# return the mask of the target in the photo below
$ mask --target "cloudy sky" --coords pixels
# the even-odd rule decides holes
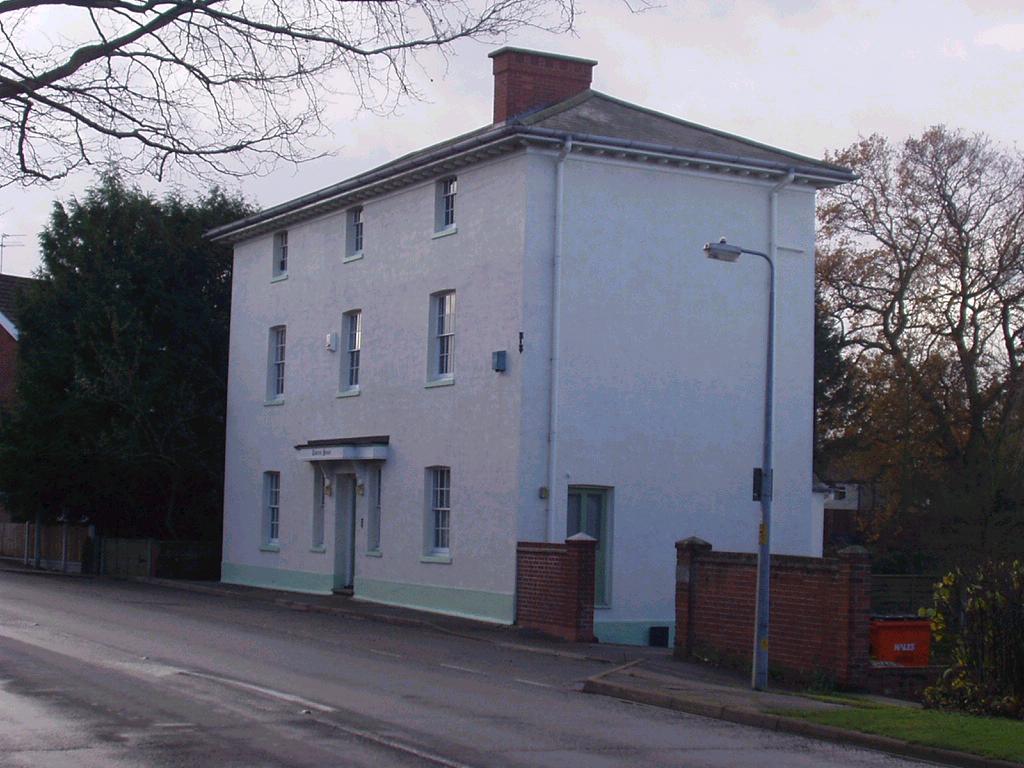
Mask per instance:
[[[988,134],[1009,148],[1024,150],[1018,139],[1024,119],[1024,10],[1018,0],[663,0],[659,7],[634,15],[622,0],[577,0],[581,11],[575,37],[525,31],[507,43],[595,59],[594,87],[613,96],[813,157],[875,132],[900,139],[939,123]],[[330,116],[331,135],[324,135],[315,149],[333,151],[334,156],[298,167],[283,167],[267,177],[231,184],[264,207],[338,181],[404,153],[490,122],[492,77],[487,54],[495,44],[465,42],[447,62],[428,56],[414,74],[425,101],[406,105],[399,116],[386,118],[354,111],[354,105],[339,99]],[[24,234],[24,246],[5,250],[3,272],[27,275],[39,264],[35,241],[53,202],[79,193],[91,179],[80,175],[53,189],[0,190],[0,232]]]

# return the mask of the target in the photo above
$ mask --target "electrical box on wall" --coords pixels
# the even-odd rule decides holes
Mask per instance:
[[[335,352],[337,348],[337,344],[338,338],[337,333],[333,332],[325,334],[325,347],[326,351],[331,352]]]
[[[500,351],[496,351],[492,353],[492,367],[495,372],[505,372],[507,369],[507,353],[504,349]]]

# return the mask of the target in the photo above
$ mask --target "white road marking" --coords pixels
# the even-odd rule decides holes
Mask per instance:
[[[445,768],[475,768],[473,766],[438,755],[375,733],[347,726],[331,721],[325,721],[317,719],[317,722],[328,724],[348,734],[391,749],[412,755]]]
[[[166,722],[162,723],[153,723],[151,727],[160,728],[185,728],[196,727],[191,723],[185,723]]]
[[[295,695],[253,684],[216,675],[187,670],[183,670],[180,674],[205,679],[257,693],[291,703],[298,704],[308,708],[327,713],[338,712],[335,708],[306,699]]]
[[[457,665],[444,663],[440,663],[439,666],[445,668],[464,672],[472,674],[484,674],[481,670],[474,669]]]
[[[339,723],[333,720],[318,720],[316,721],[330,726],[352,736],[398,751],[414,756],[445,768],[475,768],[473,766],[444,757],[379,734]],[[182,674],[198,677],[247,690],[292,703],[298,703],[308,708],[324,713],[338,713],[335,708],[276,690],[215,675],[183,670]]]
[[[526,679],[514,678],[514,681],[524,684],[533,686],[547,688],[551,688],[556,687],[549,684],[530,680]]]
[[[369,649],[369,652],[374,654],[391,658],[399,659],[403,658],[401,654],[386,651],[375,649]]]

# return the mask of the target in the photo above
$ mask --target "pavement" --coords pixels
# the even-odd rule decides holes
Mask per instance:
[[[298,615],[342,620],[344,624],[316,625],[322,627],[356,627],[364,637],[379,637],[381,624],[387,637],[401,638],[417,649],[409,652],[380,643],[370,653],[397,658],[421,653],[429,657],[441,647],[451,660],[440,667],[480,675],[491,665],[517,667],[512,679],[539,692],[546,688],[569,689],[714,720],[778,734],[833,743],[841,749],[868,750],[935,763],[973,768],[1004,768],[1013,764],[912,744],[889,738],[841,730],[779,715],[780,711],[799,709],[831,709],[843,705],[799,695],[796,691],[751,692],[743,675],[705,665],[674,660],[668,649],[560,642],[520,629],[369,603],[342,596],[315,596],[223,584],[136,578],[137,587],[150,590],[148,600],[160,606],[160,593],[170,596],[191,593],[221,600],[226,608],[249,603],[263,612],[285,609]],[[844,754],[842,759],[830,752],[809,761],[815,765],[876,765]],[[79,582],[95,579],[96,586],[117,591],[117,582],[105,578],[52,576],[57,580]],[[659,752],[654,760],[647,754],[644,760],[627,759],[624,764],[676,765]],[[791,755],[778,762],[755,759],[750,765],[803,765]],[[712,758],[688,755],[684,765],[719,765]],[[265,679],[237,683],[252,688],[270,690]],[[724,765],[746,765],[749,761],[734,754]],[[454,761],[461,765],[498,764],[472,759]],[[31,582],[30,573],[3,565],[0,570],[13,570]],[[408,633],[391,634],[387,627],[408,627]],[[294,698],[307,692],[281,685]],[[877,765],[902,765],[895,757]],[[47,582],[46,574],[33,572],[36,581]],[[557,717],[566,717],[565,702],[560,704]],[[650,717],[652,725],[662,722],[647,708]],[[365,759],[371,764],[376,757],[369,752]],[[600,764],[620,764],[603,758]],[[226,679],[218,669],[216,679]],[[451,755],[451,748],[437,751]],[[172,661],[178,670],[181,659]]]

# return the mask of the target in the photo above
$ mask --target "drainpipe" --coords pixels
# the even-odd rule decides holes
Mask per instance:
[[[778,216],[778,211],[777,196],[780,191],[794,182],[795,178],[795,171],[791,168],[785,177],[770,190],[769,201],[770,209],[769,214],[770,218],[769,223],[769,254],[774,263],[777,256]]]
[[[560,313],[561,269],[564,199],[564,164],[572,149],[572,138],[568,137],[565,141],[556,164],[554,226],[554,241],[552,271],[552,319],[550,339],[548,451],[546,515],[547,541],[556,542],[554,509],[556,486],[558,388],[558,353],[560,341]]]

